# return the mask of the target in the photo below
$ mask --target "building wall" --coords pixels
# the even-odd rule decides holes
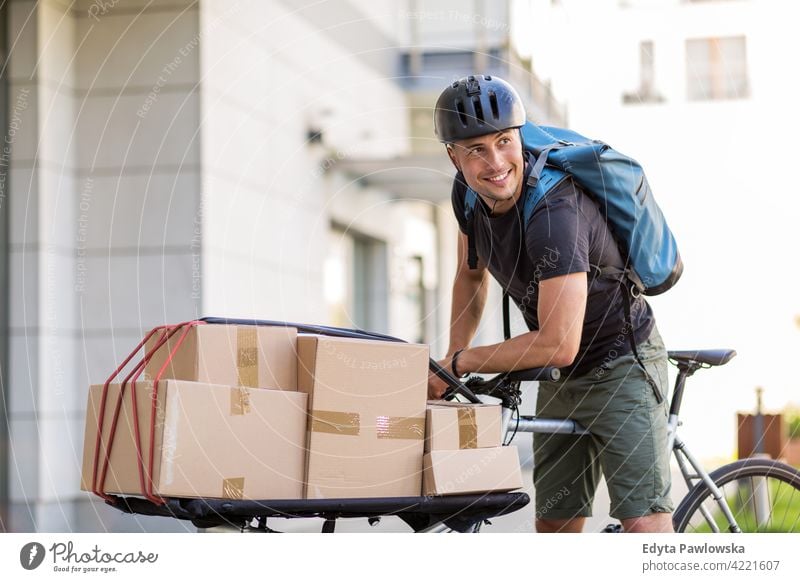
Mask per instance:
[[[63,291],[72,285],[75,266],[73,230],[75,180],[72,174],[76,156],[71,144],[71,125],[74,109],[75,66],[69,57],[74,35],[74,25],[64,4],[54,2],[13,2],[9,7],[9,37],[14,47],[9,64],[9,134],[10,148],[9,197],[10,228],[9,237],[9,334],[8,405],[10,448],[9,470],[10,524],[16,529],[59,529],[71,519],[71,508],[60,508],[58,498],[76,482],[72,446],[78,436],[81,412],[70,375],[77,349],[77,306],[74,295]]]
[[[800,121],[793,113],[800,86],[785,65],[796,51],[789,2],[726,1],[689,3],[676,0],[656,2],[584,2],[564,0],[556,9],[541,1],[539,18],[553,23],[532,46],[535,62],[553,78],[558,95],[568,101],[572,128],[591,137],[600,138],[641,161],[646,169],[652,188],[676,235],[685,264],[685,274],[678,285],[665,296],[651,299],[669,349],[734,347],[740,355],[728,365],[693,377],[692,396],[686,400],[686,439],[702,446],[701,455],[732,455],[735,425],[734,409],[752,409],[755,385],[764,385],[767,405],[776,408],[795,398],[786,379],[786,367],[800,348],[794,317],[797,312],[796,290],[800,280],[794,270],[787,270],[798,244],[797,208],[782,170],[768,170],[792,167],[793,147],[789,139],[800,129]],[[686,57],[686,39],[737,36],[745,36],[749,92],[736,99],[695,101],[686,97],[691,66]],[[640,83],[639,46],[645,40],[653,40],[655,88],[664,97],[660,102],[624,103],[622,95],[636,90]],[[573,50],[556,53],[545,50],[564,33],[575,39]]]
[[[77,290],[81,312],[81,369],[75,385],[82,396],[88,384],[102,382],[152,326],[195,318],[201,298],[193,284],[192,271],[200,252],[196,233],[199,216],[201,171],[199,123],[200,111],[197,82],[199,74],[199,11],[196,3],[180,0],[150,4],[136,0],[98,8],[98,3],[84,2],[74,11],[78,32],[74,50],[78,66],[80,108],[76,115],[80,208],[86,208],[86,249],[77,248],[78,261],[85,261],[85,280]],[[97,502],[90,494],[79,494],[77,524],[82,530],[143,528],[149,531],[181,529],[167,520],[140,520],[135,524]]]
[[[177,67],[164,68],[198,32],[197,10],[187,2],[160,3],[156,8],[142,10],[143,2],[108,5],[47,0],[43,2],[13,2],[10,7],[12,119],[18,119],[14,137],[10,182],[10,361],[8,382],[11,456],[9,466],[12,530],[67,531],[102,527],[87,495],[78,492],[87,384],[100,382],[153,324],[194,316],[191,281],[193,219],[199,202],[199,148],[193,140],[200,110],[193,93],[198,71],[196,55],[188,54]]]
[[[9,439],[6,388],[8,384],[8,371],[9,307],[7,298],[0,302],[0,396],[0,466],[3,470],[0,479],[0,532],[6,531],[8,524],[8,511],[9,499],[7,474],[9,446]],[[6,80],[8,66],[3,66],[0,70],[0,101],[3,105],[0,109],[0,126],[5,127],[0,146],[0,288],[9,289],[8,266],[9,243],[8,182],[11,147],[7,142],[9,139],[8,132],[10,128],[7,120],[8,86]],[[4,4],[0,6],[0,62],[8,63],[7,43],[8,21],[8,5]]]
[[[407,125],[404,94],[386,73],[327,34],[280,2],[246,2],[227,4],[201,3],[202,106],[203,222],[203,311],[207,313],[303,321],[327,321],[323,293],[323,269],[331,206],[336,204],[342,188],[330,189],[324,176],[337,173],[336,163],[346,158],[389,157],[407,149]],[[338,221],[348,224],[371,199],[369,194],[360,195],[358,184],[347,184],[344,189],[352,196],[349,206],[338,213]],[[376,237],[391,238],[391,229],[378,223]],[[321,131],[322,143],[310,143],[308,132]],[[337,28],[337,19],[329,27]]]
[[[413,139],[432,140],[410,129],[415,102],[396,78],[400,48],[413,23],[425,18],[425,43],[433,47],[440,40],[462,48],[507,39],[507,4],[489,9],[489,2],[447,6],[448,14],[423,15],[418,4],[338,0],[326,3],[252,0],[195,2],[185,0],[97,2],[93,0],[12,0],[7,28],[13,44],[9,73],[9,119],[14,129],[9,181],[10,365],[8,369],[11,531],[184,531],[187,525],[170,520],[134,518],[113,510],[78,489],[87,386],[101,382],[153,326],[214,314],[328,324],[324,269],[333,224],[386,249],[382,264],[375,264],[366,311],[374,315],[373,330],[431,343],[433,357],[443,357],[447,344],[457,230],[445,191],[442,203],[404,196],[361,179],[343,161],[383,160],[387,167],[411,152]],[[499,291],[493,287],[477,343],[497,342],[502,334]]]
[[[8,29],[15,37],[9,72],[9,118],[16,127],[10,163],[10,365],[8,369],[10,529],[14,531],[184,531],[187,525],[171,520],[126,517],[79,490],[87,385],[102,382],[153,325],[187,320],[203,315],[245,316],[327,323],[322,271],[331,221],[349,225],[387,243],[386,331],[403,335],[407,327],[403,288],[391,285],[391,273],[411,255],[426,255],[428,270],[436,270],[431,218],[422,210],[394,202],[388,192],[365,188],[335,167],[342,158],[392,157],[409,149],[405,97],[386,71],[387,55],[354,53],[359,30],[377,46],[391,46],[383,32],[365,21],[343,38],[281,2],[208,2],[127,0],[115,3],[19,0],[10,4]],[[370,209],[387,211],[373,220],[363,220]],[[311,130],[322,132],[322,142],[308,142]],[[341,18],[352,16],[354,8],[345,2]],[[428,274],[425,283],[433,290],[437,281]]]

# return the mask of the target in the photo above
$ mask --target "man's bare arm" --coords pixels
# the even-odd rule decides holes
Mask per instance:
[[[467,264],[467,236],[459,231],[458,248],[458,266],[453,285],[450,327],[450,338],[447,356],[451,355],[457,350],[468,347],[475,335],[485,306],[488,290],[488,273],[484,264],[479,260],[477,269],[471,271]]]
[[[454,353],[469,346],[476,332],[485,306],[488,289],[488,273],[484,264],[478,259],[477,269],[471,270],[467,264],[467,237],[459,231],[458,248],[458,265],[453,285],[450,330],[450,341],[447,355],[438,363],[451,372],[451,358]],[[429,373],[428,386],[428,394],[430,398],[435,399],[440,398],[446,389],[446,384],[433,373]]]
[[[540,329],[520,335],[500,343],[472,348],[461,353],[458,360],[458,368],[461,373],[475,372],[494,373],[547,366],[564,367],[573,362],[579,350],[587,297],[587,273],[574,273],[545,280],[539,283],[538,310]]]

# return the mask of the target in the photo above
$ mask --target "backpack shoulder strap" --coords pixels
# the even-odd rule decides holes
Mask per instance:
[[[477,252],[475,244],[474,228],[475,218],[475,209],[478,202],[477,193],[469,187],[467,187],[465,195],[464,207],[465,211],[465,217],[467,225],[468,250],[467,259],[468,267],[472,270],[477,269]]]
[[[556,168],[542,164],[537,168],[538,160],[534,161],[531,154],[528,154],[528,161],[532,164],[532,169],[526,181],[525,199],[523,209],[523,229],[527,228],[529,222],[537,206],[552,189],[569,177],[566,173]],[[506,340],[510,339],[510,304],[508,291],[504,289],[502,306],[503,312],[504,336]],[[545,159],[544,155],[539,159]]]
[[[552,166],[544,166],[536,177],[533,171],[526,184],[527,190],[525,195],[526,197],[523,208],[524,224],[526,228],[538,204],[544,199],[547,194],[569,177],[567,173]]]

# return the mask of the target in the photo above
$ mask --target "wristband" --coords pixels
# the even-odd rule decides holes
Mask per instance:
[[[463,376],[457,372],[457,359],[460,354],[465,350],[463,349],[458,349],[453,355],[451,362],[451,369],[453,374],[456,378],[460,378]]]

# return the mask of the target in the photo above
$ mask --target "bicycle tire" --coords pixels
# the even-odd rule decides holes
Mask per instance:
[[[743,531],[783,531],[784,527],[789,526],[788,531],[800,531],[800,472],[790,466],[780,462],[767,459],[745,459],[723,466],[711,472],[709,476],[727,497],[732,489],[725,487],[736,481],[746,483],[750,479],[750,487],[755,487],[754,478],[765,478],[769,484],[766,489],[767,501],[772,504],[769,488],[787,486],[789,493],[786,513],[776,529],[774,524],[764,527],[758,525],[754,528],[748,527],[748,520],[754,518],[745,513],[750,510],[753,496],[745,496],[742,505],[748,504],[746,508],[735,509],[731,507],[735,517],[740,518],[743,523],[736,522]],[[699,510],[702,505],[715,510],[713,517],[722,533],[730,531],[719,507],[712,497],[711,492],[705,483],[701,481],[687,494],[673,514],[673,525],[676,532],[683,533],[700,529],[694,524],[707,523]],[[786,499],[779,494],[775,498],[780,498],[782,503]],[[742,500],[737,488],[737,496]],[[772,520],[772,511],[768,520]]]

